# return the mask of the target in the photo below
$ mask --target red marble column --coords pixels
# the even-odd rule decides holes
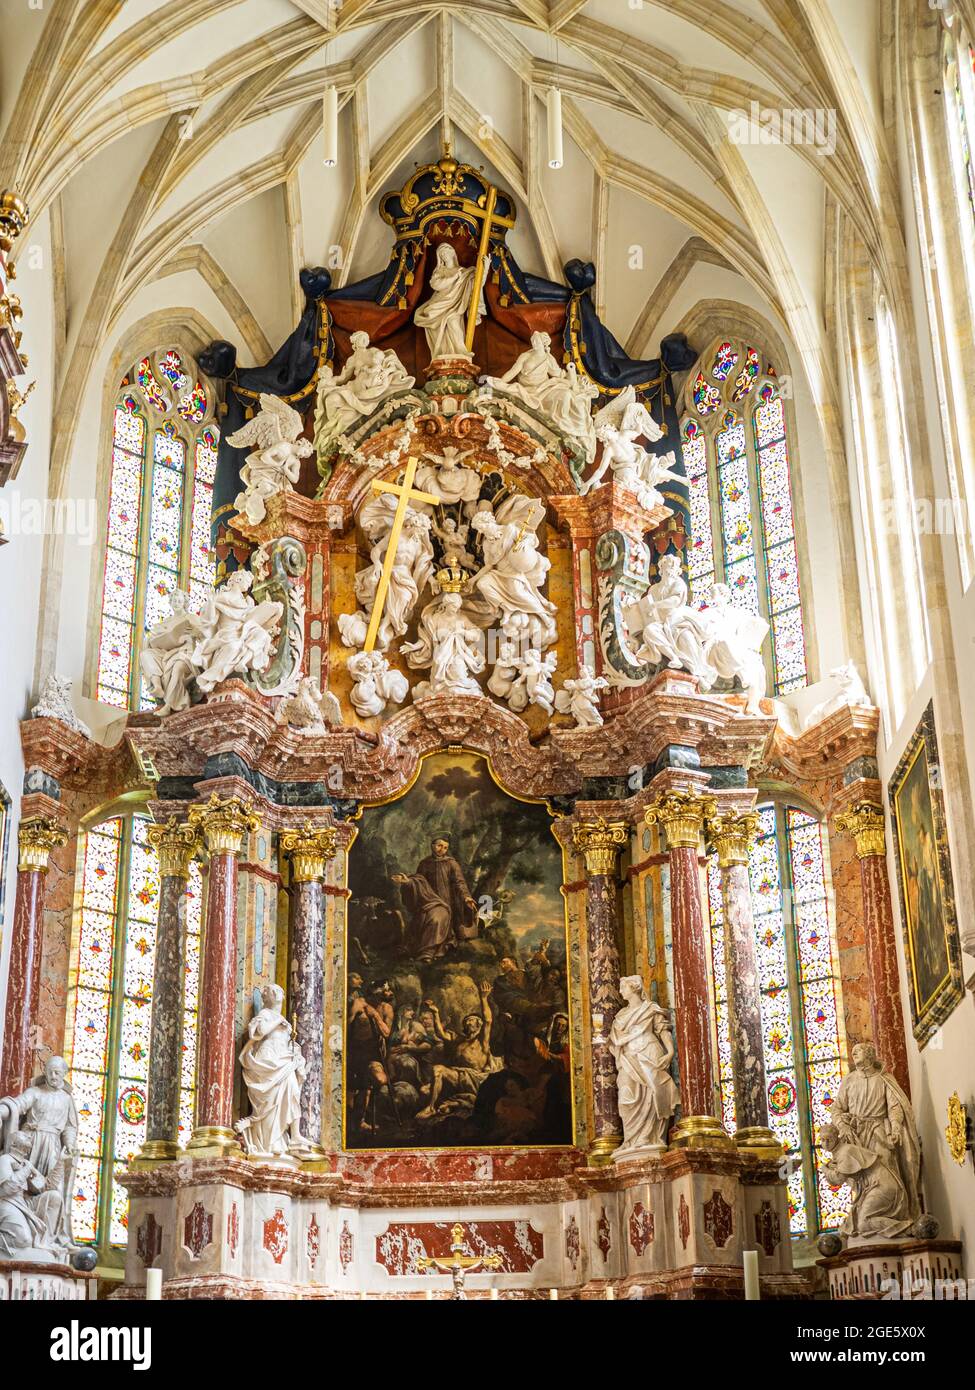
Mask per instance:
[[[184,960],[183,955],[186,925],[186,893],[190,862],[200,846],[197,830],[173,817],[164,825],[155,825],[149,828],[149,842],[158,850],[160,866],[160,893],[153,977],[146,1136],[137,1164],[175,1158],[180,1152],[178,1136],[182,1043]]]
[[[291,862],[291,933],[290,968],[291,1006],[297,1040],[305,1060],[306,1070],[301,1092],[300,1132],[307,1142],[312,1158],[325,1155],[321,1143],[325,1029],[324,991],[325,920],[323,884],[327,861],[336,853],[336,831],[329,827],[314,829],[307,825],[303,829],[282,832],[279,847]]]
[[[197,1081],[196,1125],[188,1148],[200,1156],[239,1150],[239,1144],[233,1129],[233,1087],[235,1060],[235,1016],[237,969],[237,861],[246,831],[256,830],[261,822],[251,808],[237,798],[222,801],[214,794],[206,805],[191,808],[189,824],[200,827],[209,856],[209,874],[199,1014],[200,1022]]]
[[[43,913],[46,876],[50,851],[66,844],[67,832],[53,819],[37,818],[22,822],[18,831],[19,856],[6,1001],[6,1020],[2,1065],[0,1069],[0,1096],[17,1095],[29,1086],[33,1075],[34,1029],[39,1005],[43,932]]]
[[[584,855],[587,873],[587,899],[586,910],[589,1001],[592,1020],[591,1037],[591,1100],[593,1131],[589,1151],[589,1162],[596,1165],[608,1162],[622,1140],[622,1129],[618,1110],[617,1075],[613,1056],[609,1047],[609,1033],[622,1001],[619,993],[620,963],[617,940],[618,922],[618,892],[616,865],[618,853],[628,840],[629,828],[625,822],[608,822],[602,817],[573,826],[573,843]]]
[[[707,975],[707,949],[701,897],[699,851],[704,819],[713,816],[717,806],[712,798],[684,792],[666,792],[644,811],[647,825],[659,825],[665,832],[669,854],[676,1033],[681,1089],[682,1120],[670,1137],[673,1144],[684,1146],[729,1147],[732,1142],[715,1114],[715,1074],[712,1050],[712,1028]]]
[[[717,852],[721,875],[725,928],[725,971],[737,1130],[735,1137],[736,1146],[751,1155],[762,1157],[781,1157],[783,1150],[769,1126],[760,994],[748,860],[749,846],[758,828],[758,816],[753,812],[742,814],[728,812],[712,819],[708,825],[709,838]]]
[[[887,867],[883,810],[877,805],[862,801],[835,818],[836,829],[853,837],[860,866],[867,982],[873,1043],[884,1066],[909,1096],[910,1090],[905,1028],[901,1001],[894,935],[894,921]]]

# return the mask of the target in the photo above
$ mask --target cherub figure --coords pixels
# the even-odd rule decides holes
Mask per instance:
[[[539,648],[531,647],[523,657],[516,658],[513,664],[519,673],[512,686],[508,699],[509,707],[516,712],[522,712],[531,704],[538,705],[550,715],[554,712],[555,692],[550,680],[557,666],[557,652],[552,652],[543,658]]]
[[[601,727],[604,721],[598,707],[598,691],[608,688],[609,683],[604,677],[595,675],[594,669],[589,664],[581,664],[578,678],[565,680],[562,687],[556,694],[555,705],[557,712],[572,715],[577,728],[590,728]]]
[[[241,479],[245,489],[235,498],[234,505],[244,515],[252,526],[266,518],[266,499],[280,492],[292,490],[299,477],[301,460],[313,452],[313,444],[301,435],[304,425],[303,417],[279,397],[268,393],[260,393],[260,412],[227,439],[235,447],[257,446],[248,456],[241,470]]]
[[[405,699],[408,689],[408,681],[401,672],[390,668],[386,657],[378,651],[356,653],[348,658],[347,667],[355,682],[350,693],[350,701],[361,718],[380,716],[389,704],[399,704]]]
[[[656,485],[666,479],[684,482],[682,475],[672,470],[676,460],[673,452],[663,456],[653,455],[635,441],[642,437],[652,443],[663,437],[663,432],[643,403],[637,400],[634,387],[630,386],[595,414],[595,435],[603,445],[599,466],[582,487],[583,494],[590,492],[601,483],[607,471],[611,468],[614,479],[622,486],[635,494],[642,507],[650,510],[664,503]]]
[[[305,676],[300,680],[295,694],[282,700],[277,712],[278,721],[304,735],[318,735],[327,733],[330,727],[342,727],[341,707],[335,695],[327,690],[321,690],[313,677]]]

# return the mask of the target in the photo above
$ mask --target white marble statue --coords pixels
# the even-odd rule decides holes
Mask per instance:
[[[473,572],[479,566],[473,554],[467,549],[470,527],[467,523],[458,523],[454,517],[447,516],[441,525],[431,520],[432,533],[440,540],[444,566],[454,565]]]
[[[40,696],[31,711],[31,718],[45,717],[54,718],[69,728],[87,737],[92,737],[89,728],[74,713],[71,696],[73,683],[71,679],[57,674],[52,674],[47,677]]]
[[[760,649],[769,629],[768,621],[732,603],[730,589],[726,584],[714,583],[709,590],[708,606],[699,616],[704,619],[706,631],[705,659],[715,673],[715,678],[739,679],[747,696],[746,712],[751,715],[762,714],[760,703],[766,692],[767,673]],[[711,688],[702,684],[702,689]]]
[[[654,663],[665,662],[673,669],[685,669],[699,678],[703,689],[709,689],[715,678],[714,668],[708,662],[705,651],[708,629],[702,614],[689,606],[687,585],[682,576],[680,558],[673,554],[665,554],[658,562],[658,579],[642,598],[624,609],[624,619],[630,632],[638,634],[637,655],[642,660]]]
[[[555,708],[558,713],[571,715],[577,728],[600,728],[604,722],[598,706],[599,692],[609,687],[609,682],[602,676],[596,676],[593,668],[587,664],[581,664],[577,678],[566,679],[555,697]]]
[[[7,1160],[0,1186],[8,1189],[0,1204],[0,1252],[5,1239],[13,1240],[24,1231],[22,1203],[28,1205],[35,1219],[27,1222],[32,1232],[30,1244],[56,1251],[62,1261],[77,1249],[71,1237],[70,1204],[77,1151],[78,1118],[75,1103],[66,1081],[68,1066],[62,1057],[51,1057],[45,1065],[43,1075],[17,1097],[0,1098],[0,1151]]]
[[[240,1055],[241,1070],[251,1109],[251,1114],[236,1122],[235,1128],[240,1135],[246,1153],[255,1157],[275,1158],[306,1151],[308,1146],[299,1131],[300,1095],[306,1067],[301,1049],[293,1039],[293,1029],[283,1012],[284,992],[279,985],[268,985],[261,991],[262,1007],[251,1019],[247,1027],[248,1036]]]
[[[405,635],[417,601],[432,578],[434,567],[434,551],[430,538],[431,518],[410,506],[406,511],[375,644],[384,651],[393,639]],[[360,648],[364,644],[388,546],[397,499],[394,494],[380,493],[362,508],[360,523],[371,542],[370,563],[355,575],[355,593],[359,607],[356,613],[340,615],[337,623],[344,646]],[[380,499],[390,499],[379,505]]]
[[[468,517],[473,514],[482,484],[481,477],[477,470],[463,465],[463,461],[475,452],[472,448],[464,449],[451,445],[445,446],[441,454],[426,453],[418,465],[415,477],[415,488],[440,498],[443,505],[460,504]],[[421,504],[425,511],[429,504]]]
[[[403,673],[390,667],[386,657],[379,651],[366,652],[361,651],[349,656],[347,663],[347,668],[354,681],[349,697],[353,706],[362,719],[381,715],[389,705],[400,704],[406,697],[409,688],[407,679]]]
[[[516,712],[522,712],[530,705],[537,705],[550,715],[554,712],[555,692],[551,682],[557,663],[557,652],[551,652],[545,658],[537,647],[532,647],[522,656],[516,657],[512,663],[518,674],[511,687],[508,697],[509,707]]]
[[[389,396],[410,389],[416,379],[409,375],[394,351],[371,346],[368,334],[360,330],[352,333],[350,339],[351,351],[338,375],[324,365],[318,377],[318,406],[316,416],[316,435],[320,446],[323,438],[340,436],[359,418],[369,415]]]
[[[283,614],[283,605],[278,601],[266,600],[259,605],[248,592],[252,583],[252,574],[246,570],[237,570],[208,599],[200,618],[204,634],[198,643],[193,658],[198,668],[197,685],[206,694],[235,673],[262,672],[271,661],[272,645]]]
[[[482,692],[474,677],[485,669],[482,634],[465,613],[461,593],[447,591],[427,605],[420,618],[417,641],[403,644],[401,649],[412,669],[430,668],[430,679],[417,684],[413,693],[414,700],[430,695],[449,694],[478,695]]]
[[[266,499],[278,493],[292,490],[299,477],[301,460],[313,452],[313,443],[300,435],[305,425],[302,416],[277,395],[260,393],[260,411],[227,439],[233,447],[257,446],[247,457],[240,474],[244,489],[236,498],[233,505],[254,526],[266,518]]]
[[[833,1154],[825,1173],[829,1181],[849,1184],[852,1196],[850,1210],[840,1229],[854,1239],[873,1240],[903,1237],[920,1215],[919,1189],[920,1151],[916,1124],[910,1102],[894,1078],[884,1071],[872,1045],[860,1043],[852,1051],[853,1069],[844,1077],[838,1089],[831,1116],[831,1125],[823,1128],[823,1143]]]
[[[599,387],[587,377],[580,377],[573,363],[564,368],[559,365],[551,351],[551,339],[548,333],[536,330],[531,336],[531,346],[521,354],[501,378],[485,377],[484,381],[490,388],[499,388],[522,401],[530,408],[548,417],[560,433],[577,440],[582,446],[587,462],[591,462],[596,452],[596,433],[590,405],[599,395]]]
[[[204,634],[204,629],[199,616],[188,611],[188,594],[177,589],[171,596],[171,614],[158,622],[146,635],[140,657],[142,676],[149,694],[159,702],[160,713],[166,714],[187,708],[191,702],[189,687],[198,670],[194,655]]]
[[[653,443],[663,437],[663,432],[642,402],[637,401],[634,388],[630,386],[621,391],[617,397],[597,412],[594,418],[595,437],[603,444],[599,466],[581,488],[583,494],[590,492],[601,483],[608,470],[612,470],[614,480],[636,496],[641,506],[649,510],[661,505],[664,499],[657,489],[658,484],[667,479],[685,483],[683,476],[672,469],[676,461],[674,452],[661,456],[653,455],[635,441],[641,436]]]
[[[621,977],[620,990],[624,1003],[614,1019],[608,1040],[617,1069],[619,1110],[623,1129],[623,1142],[613,1155],[615,1160],[632,1156],[639,1151],[660,1149],[666,1146],[669,1124],[679,1100],[679,1092],[669,1072],[675,1050],[668,1014],[664,1008],[647,998],[641,976]]]
[[[471,360],[473,354],[466,348],[466,327],[476,267],[461,267],[454,249],[448,242],[441,242],[437,248],[435,265],[429,280],[432,295],[414,311],[414,324],[423,329],[432,360],[455,358]],[[475,313],[478,324],[485,316],[482,281],[481,295]]]
[[[532,526],[512,520],[501,520],[490,511],[480,511],[472,518],[471,527],[481,535],[484,564],[472,581],[473,587],[500,618],[503,629],[517,613],[529,617],[531,643],[544,650],[556,640],[556,605],[541,594],[552,563],[538,551],[538,539]]]
[[[63,1262],[64,1254],[50,1236],[45,1222],[35,1209],[31,1199],[38,1184],[42,1185],[44,1180],[30,1162],[16,1153],[0,1153],[0,1259],[17,1260],[22,1263],[48,1263]]]
[[[282,700],[277,711],[277,721],[302,734],[309,735],[319,735],[327,733],[330,727],[341,727],[343,721],[339,701],[332,692],[320,689],[316,680],[310,676],[304,676],[299,682],[295,694]]]
[[[805,716],[802,722],[803,730],[811,728],[838,710],[845,707],[872,707],[871,701],[853,660],[829,671],[829,677],[838,687],[835,693],[826,699],[816,704]]]
[[[517,659],[518,655],[518,647],[514,641],[502,640],[498,647],[492,673],[487,682],[487,690],[499,699],[507,700],[518,675]]]

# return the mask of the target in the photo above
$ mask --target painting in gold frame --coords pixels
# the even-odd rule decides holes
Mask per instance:
[[[927,1043],[964,996],[960,941],[957,923],[933,705],[929,703],[889,783],[889,789],[914,1036],[921,1048]]]

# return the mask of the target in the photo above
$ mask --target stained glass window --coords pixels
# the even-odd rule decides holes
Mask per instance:
[[[967,206],[969,219],[975,219],[975,167],[973,163],[973,140],[975,136],[975,48],[961,33],[957,36],[949,30],[944,37],[944,96],[946,101],[949,142],[960,201]]]
[[[749,343],[724,341],[704,354],[689,389],[689,413],[682,423],[682,448],[690,491],[689,581],[692,601],[701,609],[707,606],[709,586],[716,581],[729,585],[733,603],[767,620],[772,631],[767,647],[770,693],[780,695],[807,683],[807,659],[791,484],[788,412],[772,365]]]
[[[218,433],[213,417],[213,401],[203,384],[188,373],[182,355],[173,348],[142,358],[124,378],[114,411],[111,479],[109,487],[107,537],[97,675],[97,699],[119,707],[151,708],[153,702],[140,684],[139,655],[143,633],[171,611],[171,596],[177,588],[189,589],[191,609],[198,612],[215,580],[209,548],[209,533]]]
[[[829,907],[828,877],[823,823],[801,809],[769,803],[759,807],[759,828],[749,862],[770,1126],[787,1151],[790,1174],[788,1183],[791,1232],[798,1237],[837,1227],[847,1211],[848,1191],[830,1186],[823,1175],[818,1136],[834,1101],[842,1072],[839,991]],[[722,1120],[732,1135],[736,1127],[726,982],[724,920],[720,873],[715,855],[708,862],[708,896]]]
[[[76,1240],[96,1245],[102,1253],[126,1245],[128,1196],[116,1177],[144,1142],[159,882],[157,855],[147,842],[148,818],[138,815],[102,821],[85,834],[80,875],[80,898],[73,962],[74,984],[68,1012],[66,1054],[71,1070],[69,1078],[79,1112],[78,1160],[73,1198],[73,1229]],[[199,864],[193,863],[188,886],[180,1138],[185,1141],[192,1126],[199,961],[201,878]]]

